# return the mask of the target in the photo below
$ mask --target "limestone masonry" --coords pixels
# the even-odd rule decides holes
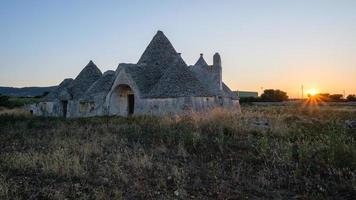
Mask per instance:
[[[26,107],[35,115],[63,117],[83,117],[109,115],[129,116],[132,115],[149,115],[178,114],[193,111],[203,111],[218,107],[239,111],[240,110],[239,99],[222,81],[222,67],[220,55],[216,53],[213,58],[213,65],[208,65],[201,54],[197,62],[192,66],[188,66],[174,48],[162,31],[158,31],[142,55],[137,64],[130,64],[122,63],[117,67],[116,71],[108,71],[103,74],[91,60],[75,79],[66,79],[61,82],[57,88],[46,96],[40,103],[30,105]]]

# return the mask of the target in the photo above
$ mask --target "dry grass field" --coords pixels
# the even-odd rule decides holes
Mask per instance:
[[[261,105],[259,106],[243,106],[241,115],[215,109],[211,114],[196,113],[181,117],[174,116],[158,117],[147,116],[127,118],[113,117],[100,117],[81,119],[65,119],[32,117],[19,109],[10,111],[3,108],[0,112],[0,199],[353,199],[356,195],[356,127],[349,123],[356,119],[356,106],[328,106],[314,107]]]

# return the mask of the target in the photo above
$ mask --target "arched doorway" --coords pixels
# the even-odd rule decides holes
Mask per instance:
[[[129,116],[133,114],[134,114],[135,108],[135,96],[133,91],[130,86],[129,86],[125,84],[122,84],[117,86],[115,90],[113,92],[110,103],[110,109],[112,114],[115,114],[123,116]]]

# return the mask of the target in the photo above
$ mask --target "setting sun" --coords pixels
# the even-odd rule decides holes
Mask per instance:
[[[317,89],[313,88],[307,91],[308,96],[309,95],[313,96],[319,93]]]

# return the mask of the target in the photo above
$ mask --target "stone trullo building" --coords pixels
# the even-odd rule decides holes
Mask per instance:
[[[222,68],[220,55],[216,53],[213,58],[213,65],[208,65],[205,61],[202,54],[194,66],[188,66],[177,52],[163,33],[164,32],[158,31],[136,64],[130,64],[122,63],[117,67],[116,71],[108,71],[103,74],[91,60],[75,79],[64,79],[55,90],[50,93],[39,103],[28,106],[32,113],[36,115],[47,116],[80,117],[107,115],[116,115],[123,116],[148,114],[159,115],[172,113],[177,114],[187,111],[202,111],[217,107],[222,107],[239,111],[240,109],[238,97],[222,82]]]

